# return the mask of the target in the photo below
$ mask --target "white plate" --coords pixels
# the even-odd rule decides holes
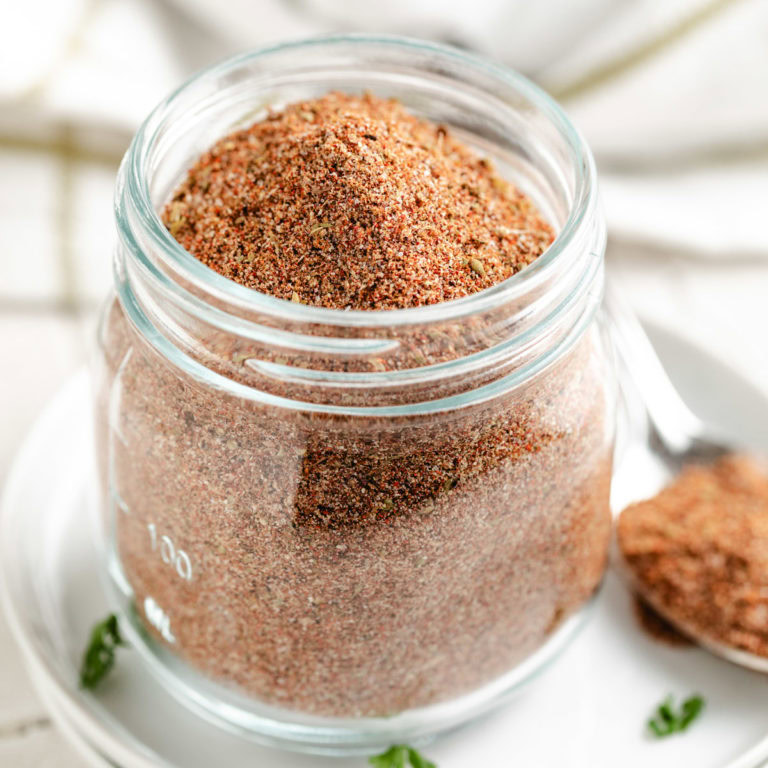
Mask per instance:
[[[2,503],[1,565],[4,605],[37,687],[59,725],[91,763],[96,766],[206,768],[215,765],[281,768],[366,765],[364,758],[326,758],[277,752],[233,735],[197,717],[170,697],[129,649],[120,652],[115,672],[95,695],[78,689],[78,664],[91,625],[109,610],[96,568],[96,551],[85,510],[92,482],[90,395],[85,372],[73,379],[40,418],[16,460]],[[700,768],[753,768],[768,756],[768,679],[731,665],[695,648],[668,648],[648,638],[637,628],[630,597],[610,574],[589,622],[569,648],[533,684],[507,707],[434,743],[423,751],[443,768],[457,768],[481,764],[486,768],[631,768],[696,766]],[[747,441],[768,450],[768,399],[715,360],[673,335],[656,331],[653,340],[682,392],[703,415],[741,435]],[[653,708],[669,693],[681,697],[699,691],[708,700],[704,714],[686,734],[656,742],[645,736],[644,725]]]

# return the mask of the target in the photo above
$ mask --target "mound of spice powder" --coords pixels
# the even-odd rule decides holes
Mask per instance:
[[[768,470],[747,456],[727,456],[711,466],[693,466],[686,468],[674,482],[654,498],[629,506],[618,519],[618,540],[622,554],[642,595],[694,639],[699,637],[768,657]]]
[[[385,716],[462,696],[501,676],[541,646],[556,628],[588,600],[603,576],[611,525],[608,503],[612,446],[607,366],[595,327],[558,360],[510,390],[474,406],[394,417],[321,412],[278,406],[207,386],[159,355],[113,303],[102,327],[103,366],[97,412],[104,503],[125,579],[147,631],[193,669],[269,705],[324,716]],[[222,140],[196,162],[163,214],[169,230],[185,248],[222,275],[266,293],[319,306],[375,310],[423,305],[467,295],[508,277],[538,257],[552,240],[552,231],[530,203],[445,130],[410,116],[395,102],[335,94],[292,106]],[[356,371],[354,355],[308,361],[279,342],[240,339],[196,327],[173,339],[189,357],[240,384],[296,401],[328,393],[298,390],[292,378],[263,374],[256,362]],[[423,333],[413,344],[394,344],[373,370],[399,370],[454,359],[500,341],[494,329],[462,324],[460,328]],[[343,404],[420,403],[444,395],[437,383],[341,394]],[[462,392],[479,384],[468,378]],[[493,366],[495,377],[510,369]]]
[[[387,309],[420,306],[464,297],[508,278],[536,259],[553,240],[553,231],[526,196],[496,174],[488,160],[480,158],[443,128],[412,116],[396,101],[331,93],[322,98],[290,105],[248,128],[223,138],[196,162],[166,208],[162,218],[177,241],[206,265],[238,283],[271,295],[311,305],[344,309]]]

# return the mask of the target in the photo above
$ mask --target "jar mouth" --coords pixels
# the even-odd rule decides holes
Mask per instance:
[[[592,154],[578,131],[555,101],[527,78],[503,66],[444,45],[396,36],[350,34],[291,41],[261,48],[230,58],[190,78],[156,107],[137,131],[119,172],[115,204],[117,222],[121,236],[139,262],[172,292],[186,291],[152,262],[134,236],[134,227],[138,224],[153,251],[198,294],[208,295],[234,308],[258,313],[291,324],[352,327],[361,329],[438,323],[483,313],[523,297],[547,282],[569,252],[571,243],[588,222],[596,206],[595,166]],[[488,76],[513,89],[531,103],[549,121],[570,153],[567,162],[575,171],[572,203],[567,217],[547,250],[527,267],[498,284],[464,297],[436,304],[401,309],[349,310],[305,305],[278,298],[237,283],[209,268],[179,244],[164,225],[152,200],[149,186],[151,154],[159,133],[174,104],[192,89],[221,78],[233,69],[268,55],[337,44],[352,46],[385,46],[391,50],[434,54]]]
[[[605,230],[598,203],[594,162],[586,143],[558,105],[532,82],[505,67],[442,45],[389,36],[336,35],[279,44],[236,56],[193,77],[157,106],[137,132],[118,173],[115,202],[119,241],[115,262],[115,285],[122,308],[140,335],[163,358],[205,386],[212,386],[246,400],[302,411],[383,416],[411,415],[464,408],[496,397],[530,379],[563,357],[588,328],[601,299]],[[330,90],[371,91],[397,99],[416,114],[446,125],[469,144],[498,163],[498,172],[529,195],[558,233],[553,243],[533,263],[501,283],[457,300],[404,309],[344,310],[298,304],[240,285],[204,265],[173,238],[158,215],[190,164],[221,137],[256,120],[269,107],[325,94]]]

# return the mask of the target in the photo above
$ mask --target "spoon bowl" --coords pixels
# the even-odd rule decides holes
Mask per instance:
[[[681,397],[669,378],[648,337],[615,285],[610,285],[606,293],[604,308],[622,382],[628,442],[618,448],[619,462],[612,500],[615,513],[619,514],[629,503],[653,496],[686,466],[693,464],[710,464],[727,455],[751,453],[749,449],[698,418]],[[631,587],[652,609],[684,635],[714,654],[731,662],[750,669],[768,673],[768,658],[727,645],[707,635],[672,612],[639,581],[614,541],[612,560],[618,572]]]

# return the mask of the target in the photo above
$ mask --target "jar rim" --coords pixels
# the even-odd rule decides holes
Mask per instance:
[[[586,142],[559,105],[544,91],[524,76],[505,66],[442,44],[391,35],[344,34],[300,39],[262,47],[227,59],[192,76],[156,106],[139,128],[126,154],[119,175],[115,204],[118,227],[123,233],[130,232],[124,195],[129,195],[131,209],[151,243],[191,283],[205,292],[240,308],[258,312],[284,322],[360,328],[394,327],[454,320],[491,310],[526,294],[547,280],[576,236],[588,221],[588,214],[596,205],[595,163]],[[533,104],[553,125],[571,153],[569,160],[575,172],[573,201],[566,220],[545,252],[524,269],[499,283],[464,297],[435,304],[398,309],[350,310],[306,305],[275,297],[232,281],[204,264],[179,244],[164,225],[151,199],[147,164],[150,151],[167,115],[177,101],[191,89],[261,57],[297,49],[306,49],[337,44],[388,46],[406,51],[432,53],[473,68],[513,88]],[[133,250],[142,262],[173,290],[173,281],[160,275],[138,247]]]

